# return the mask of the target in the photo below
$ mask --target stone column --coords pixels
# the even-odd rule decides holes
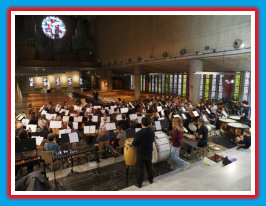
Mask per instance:
[[[200,60],[191,60],[189,65],[190,83],[190,87],[189,98],[192,103],[193,107],[194,107],[199,100],[200,99],[199,95],[200,91],[200,87],[201,75],[199,74],[193,74],[196,72],[201,72],[203,67],[203,62]]]
[[[110,92],[112,91],[112,71],[113,70],[109,69],[107,71],[107,77],[108,87],[107,91]]]
[[[135,67],[134,70],[134,77],[135,81],[134,94],[135,98],[139,98],[140,96],[140,71],[139,67]]]

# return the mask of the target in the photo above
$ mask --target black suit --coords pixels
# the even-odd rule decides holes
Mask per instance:
[[[137,147],[137,183],[140,188],[141,186],[143,181],[144,173],[144,165],[145,165],[150,183],[152,183],[153,179],[152,166],[152,158],[153,144],[155,135],[151,128],[143,128],[138,132],[137,132],[134,140],[132,143],[132,145]]]

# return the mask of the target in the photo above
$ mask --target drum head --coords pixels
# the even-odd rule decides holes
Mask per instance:
[[[191,131],[196,132],[197,131],[197,127],[192,123],[190,123],[189,126],[188,126]]]
[[[152,163],[156,163],[158,160],[158,153],[157,148],[154,142],[153,141],[153,146],[152,159]]]

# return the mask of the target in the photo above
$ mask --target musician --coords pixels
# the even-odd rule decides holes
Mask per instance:
[[[250,107],[247,105],[249,104],[248,101],[242,101],[242,105],[240,117],[240,121],[243,125],[244,124],[248,125],[250,116]]]
[[[44,137],[44,139],[47,139],[48,134],[52,133],[49,131],[49,127],[47,122],[44,122],[43,125],[41,132],[38,134],[42,137]]]
[[[29,124],[32,124],[37,125],[38,123],[37,116],[36,118],[35,112],[31,112],[31,116],[30,119]]]
[[[41,116],[41,117],[38,121],[38,125],[42,130],[44,126],[44,124],[48,124],[48,120],[46,119],[46,115],[44,114],[42,115]]]
[[[190,163],[185,161],[179,157],[180,148],[182,147],[183,143],[182,139],[183,137],[184,128],[182,122],[183,121],[179,118],[174,118],[172,123],[173,131],[172,137],[168,136],[165,136],[169,139],[172,139],[171,155],[171,159],[175,162],[174,163],[171,167],[171,170],[175,170],[178,168],[178,164],[181,164],[185,170],[186,169],[189,167]]]
[[[245,130],[244,128],[243,135],[236,137],[236,141],[238,148],[242,148],[247,149],[251,146],[251,138],[249,128],[246,128]]]
[[[28,137],[28,133],[23,129],[23,125],[22,123],[18,123],[17,125],[17,129],[15,131],[16,139],[19,140],[27,139]]]
[[[208,138],[208,130],[206,126],[204,124],[204,120],[202,119],[198,119],[198,128],[195,134],[196,140],[198,140],[198,146],[200,147],[207,146]]]
[[[154,142],[155,135],[151,128],[149,126],[149,122],[148,118],[144,117],[141,121],[142,129],[136,133],[136,135],[133,142],[132,141],[132,145],[137,147],[137,163],[136,161],[137,169],[137,185],[140,189],[142,186],[143,179],[144,173],[144,164],[148,175],[148,179],[151,184],[153,183],[152,161],[153,142]]]
[[[209,119],[211,124],[216,126],[216,129],[219,129],[219,122],[218,124],[219,116],[217,114],[217,110],[213,110],[209,116]]]
[[[56,152],[60,151],[60,147],[59,146],[57,142],[56,144],[56,137],[54,133],[49,133],[47,137],[48,137],[48,141],[50,142],[46,143],[45,142],[44,149],[46,151],[56,151]]]
[[[92,121],[92,115],[89,115],[88,117],[88,121],[85,122],[85,126],[91,126],[96,125],[96,123]]]
[[[97,143],[107,141],[111,139],[110,137],[107,133],[107,131],[105,127],[103,129],[102,127],[101,134],[97,137],[96,142]]]
[[[188,102],[188,106],[185,106],[185,109],[190,113],[193,111],[193,107],[191,103],[192,102]]]

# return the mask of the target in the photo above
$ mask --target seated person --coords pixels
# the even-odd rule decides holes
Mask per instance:
[[[56,141],[55,134],[51,133],[46,137],[48,137],[48,141],[50,142],[46,143],[45,142],[44,149],[46,151],[56,151],[56,152],[60,151],[60,147],[59,146],[57,142],[56,144]]]
[[[22,123],[18,123],[17,125],[17,129],[15,130],[16,140],[20,140],[27,139],[28,137],[28,133],[23,129],[23,125]]]
[[[108,133],[107,132],[106,128],[102,128],[101,134],[97,137],[96,142],[97,143],[106,141],[110,140],[110,136],[106,134]]]
[[[198,140],[198,146],[200,147],[207,146],[208,138],[208,130],[206,126],[204,125],[204,121],[203,119],[199,119],[198,122],[198,128],[195,134],[196,140]]]
[[[92,119],[93,118],[92,115],[89,115],[88,117],[88,121],[85,122],[85,126],[91,126],[96,125],[96,122],[93,122]]]
[[[44,114],[42,115],[41,116],[41,117],[38,121],[38,125],[42,130],[43,128],[45,123],[48,124],[48,120],[46,119],[46,115]]]
[[[122,120],[118,121],[117,124],[121,129],[122,125],[124,125],[127,130],[130,126],[130,121],[126,119],[126,115],[124,113],[122,116]]]
[[[104,117],[102,122],[100,124],[100,129],[106,128],[107,121],[107,117]]]
[[[47,122],[43,122],[42,127],[43,125],[41,132],[38,134],[42,137],[44,137],[44,139],[47,139],[48,134],[52,133],[50,132],[52,131],[49,131],[48,127],[48,123]]]
[[[244,128],[243,135],[236,137],[236,141],[238,148],[242,148],[247,149],[251,146],[251,138],[249,128],[245,129]]]

